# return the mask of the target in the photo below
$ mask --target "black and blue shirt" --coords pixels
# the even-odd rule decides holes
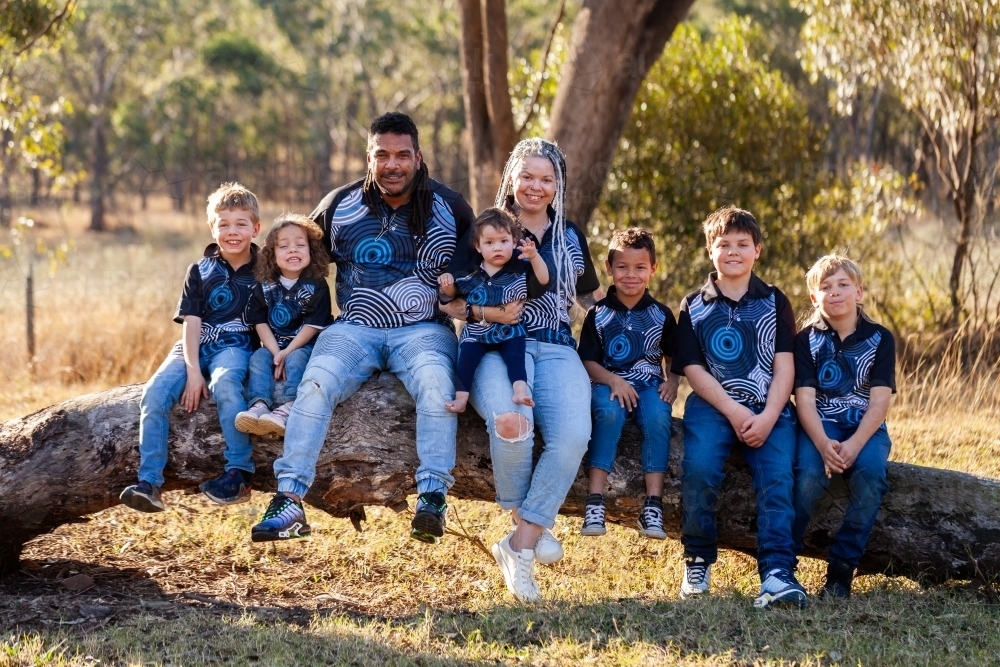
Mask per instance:
[[[251,260],[235,271],[222,256],[216,243],[207,246],[203,258],[189,267],[174,319],[177,323],[183,323],[184,316],[195,316],[201,318],[200,344],[200,355],[210,356],[227,347],[236,347],[251,350],[258,345],[257,336],[248,318],[249,303],[256,282],[252,273],[257,254],[257,246],[251,245]]]
[[[747,406],[761,406],[765,404],[773,377],[773,362],[775,353],[792,353],[794,349],[795,327],[794,313],[787,297],[777,288],[765,283],[752,273],[748,289],[739,301],[733,301],[721,293],[716,286],[717,273],[712,272],[707,282],[701,289],[686,296],[681,302],[678,323],[676,350],[672,363],[672,372],[683,375],[685,366],[696,365],[705,366],[732,399]]]
[[[638,303],[631,310],[618,299],[615,286],[610,286],[607,297],[597,302],[588,312],[581,333],[579,352],[582,361],[592,361],[624,379],[637,389],[658,385],[663,382],[662,361],[663,357],[672,358],[674,354],[676,323],[673,313],[669,308],[652,297],[647,290]]]
[[[551,223],[539,239],[525,229],[524,236],[534,242],[548,269],[550,279],[547,284],[548,289],[536,298],[529,298],[526,303],[522,319],[529,339],[545,342],[577,347],[570,328],[569,309],[573,303],[572,295],[557,294],[557,276],[553,228]],[[567,220],[565,224],[566,241],[576,278],[576,294],[589,294],[601,286],[591,259],[585,235],[575,224]],[[465,238],[459,245],[454,261],[455,265],[462,266],[474,261],[476,253],[469,238]]]
[[[252,325],[267,324],[274,335],[280,349],[285,349],[305,325],[320,329],[327,327],[331,321],[331,298],[329,288],[325,280],[300,279],[288,289],[278,281],[268,281],[255,286],[250,306],[248,318]]]
[[[428,321],[437,321],[450,327],[451,320],[437,308],[437,279],[445,270],[454,253],[459,236],[464,234],[473,220],[472,210],[460,194],[431,179],[432,214],[426,225],[426,234],[420,239],[411,234],[407,224],[411,202],[392,209],[380,199],[376,210],[372,210],[363,200],[363,179],[328,193],[311,216],[324,231],[324,242],[332,260],[336,263],[336,297],[341,313],[338,319],[370,327],[388,328]]]
[[[479,262],[461,271],[454,272],[456,291],[472,306],[494,307],[544,293],[545,287],[538,284],[533,274],[528,260],[513,256],[499,271],[491,276],[484,270]],[[524,323],[512,324],[470,322],[464,327],[459,342],[472,341],[487,344],[496,344],[518,337],[525,337],[527,332]]]
[[[816,407],[822,420],[835,422],[849,426],[858,426],[869,406],[871,386],[889,387],[895,394],[895,347],[894,338],[889,330],[869,319],[863,312],[859,312],[856,330],[842,341],[836,331],[822,320],[805,327],[795,338],[796,387],[810,387],[816,389]]]

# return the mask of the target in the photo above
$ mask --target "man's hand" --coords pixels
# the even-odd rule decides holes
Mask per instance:
[[[740,433],[742,440],[750,447],[757,448],[764,444],[774,426],[776,418],[769,417],[765,411],[760,414],[752,414],[743,424]]]
[[[610,382],[609,386],[611,389],[610,400],[617,400],[620,406],[632,412],[638,403],[638,395],[635,389],[627,381],[620,377],[616,376]]]
[[[184,410],[189,413],[197,410],[201,399],[208,399],[210,395],[204,378],[200,372],[191,372],[189,369],[184,390],[181,397],[181,405]]]
[[[658,392],[661,399],[666,403],[673,403],[677,396],[679,385],[679,376],[669,373],[668,373],[665,381],[660,384],[658,388]]]

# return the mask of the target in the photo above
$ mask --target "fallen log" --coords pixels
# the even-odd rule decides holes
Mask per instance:
[[[137,446],[140,384],[78,397],[0,426],[0,567],[2,572],[16,571],[23,544],[32,538],[117,504],[120,490],[134,481],[138,462]],[[927,582],[991,577],[1000,571],[1000,483],[962,473],[893,463],[888,473],[892,489],[886,496],[860,572],[901,575]],[[413,473],[417,466],[414,444],[414,402],[393,375],[383,374],[368,381],[355,396],[337,409],[317,466],[317,479],[306,500],[313,506],[337,517],[348,517],[359,527],[364,506],[382,505],[401,510],[414,490]],[[170,453],[164,489],[191,489],[221,471],[223,444],[215,405],[207,403],[190,415],[176,407],[171,417]],[[737,456],[730,458],[718,512],[721,546],[752,554],[755,549],[756,516],[748,469]],[[488,442],[483,421],[470,410],[460,418],[454,497],[490,501],[495,499]],[[632,526],[644,494],[636,431],[627,429],[607,496],[608,520]],[[822,557],[843,512],[845,488],[834,486],[817,512],[807,533],[805,556]],[[665,517],[670,536],[677,538],[680,524],[680,460],[683,444],[676,425],[664,495]],[[281,440],[257,438],[253,445],[258,471],[254,489],[268,491],[276,488],[270,464],[281,452]],[[582,471],[562,509],[563,514],[581,516],[587,483]]]

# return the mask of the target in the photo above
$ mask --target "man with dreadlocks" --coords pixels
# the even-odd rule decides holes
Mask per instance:
[[[273,463],[279,487],[261,522],[252,528],[252,541],[267,541],[302,537],[310,533],[301,502],[314,480],[316,463],[335,407],[350,396],[376,371],[393,372],[416,401],[416,446],[420,465],[415,473],[418,496],[411,537],[431,544],[444,534],[447,491],[454,482],[451,472],[455,464],[457,416],[443,405],[454,396],[454,366],[457,342],[451,320],[437,308],[437,279],[450,262],[458,241],[475,217],[462,196],[430,178],[419,148],[417,127],[407,115],[391,111],[372,120],[368,135],[367,176],[327,194],[311,216],[324,231],[324,245],[337,267],[336,298],[341,312],[334,324],[319,334],[286,426],[283,456]]]

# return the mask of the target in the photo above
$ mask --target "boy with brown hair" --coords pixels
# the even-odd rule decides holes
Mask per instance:
[[[140,512],[163,512],[164,506],[160,494],[168,452],[169,412],[177,401],[188,412],[196,411],[201,400],[213,397],[217,405],[225,444],[225,470],[220,477],[204,483],[198,488],[214,501],[225,505],[249,500],[254,467],[250,438],[235,428],[235,416],[245,409],[244,387],[249,361],[257,340],[247,319],[247,310],[255,283],[253,268],[256,249],[251,240],[259,233],[259,204],[255,195],[239,183],[224,183],[208,197],[207,220],[215,242],[206,247],[203,258],[190,266],[174,319],[183,325],[183,335],[145,386],[140,400],[139,465],[137,484],[128,487],[119,495],[122,503]]]
[[[709,590],[710,568],[717,558],[716,504],[724,475],[723,466],[733,447],[737,447],[750,467],[757,504],[757,563],[762,585],[753,605],[760,608],[780,604],[806,605],[806,593],[794,576],[795,556],[792,537],[796,421],[789,399],[794,380],[794,315],[789,301],[779,289],[765,283],[753,273],[754,262],[760,257],[762,233],[752,213],[733,207],[724,207],[711,214],[703,224],[708,252],[715,269],[704,286],[681,302],[673,371],[686,376],[692,388],[685,407],[682,493],[683,513],[682,538],[687,566],[679,595],[683,598],[701,595]]]
[[[842,524],[828,550],[828,569],[821,596],[850,597],[854,571],[860,561],[888,486],[886,472],[891,445],[885,422],[895,385],[895,348],[893,335],[884,327],[870,320],[862,309],[863,279],[860,266],[845,256],[828,255],[818,259],[805,278],[816,313],[795,339],[796,409],[802,428],[798,440],[795,474],[795,518],[793,533],[796,554],[800,552],[813,507],[829,486],[831,473],[842,474],[849,490],[849,499]]]
[[[671,405],[677,394],[679,378],[675,373],[663,373],[673,357],[676,321],[670,309],[649,295],[648,284],[657,268],[654,240],[650,233],[642,228],[633,227],[617,230],[610,240],[606,268],[613,282],[605,298],[597,302],[587,313],[580,338],[579,353],[592,382],[592,401],[593,429],[587,455],[589,489],[581,535],[598,536],[606,534],[604,490],[616,456],[618,444],[627,416],[633,413],[642,433],[641,457],[647,495],[638,517],[638,526],[644,536],[654,539],[666,539],[663,521],[662,491],[668,463],[672,421]]]

